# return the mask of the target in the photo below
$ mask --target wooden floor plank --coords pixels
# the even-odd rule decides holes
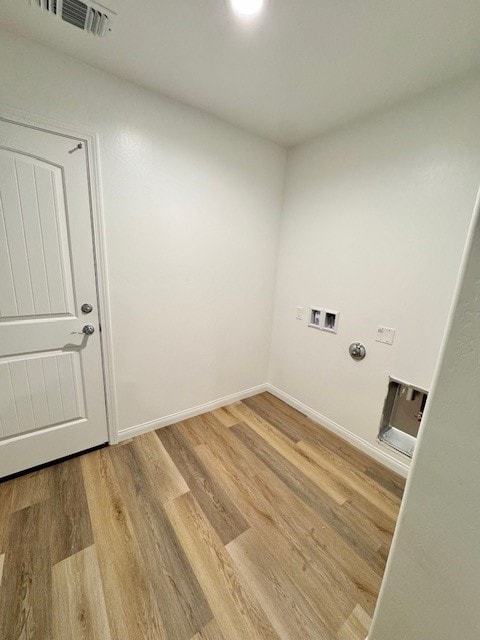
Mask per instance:
[[[318,446],[301,440],[295,447],[312,460],[339,482],[341,486],[346,487],[349,492],[349,498],[359,495],[367,499],[369,503],[380,509],[393,519],[395,518],[399,508],[399,501],[386,491],[357,471],[353,469],[337,456],[330,455]]]
[[[53,588],[52,610],[53,614],[53,640],[111,640],[111,636],[106,609],[105,601],[95,547],[91,546],[84,549],[54,565],[52,572]]]
[[[3,573],[3,568],[5,556],[4,552],[3,554],[0,555],[0,588],[1,588]]]
[[[256,433],[243,423],[239,423],[230,429],[240,440],[246,446],[284,482],[293,493],[311,508],[330,526],[354,548],[368,562],[377,564],[377,553],[384,542],[384,536],[364,517],[353,518],[351,509],[344,509],[336,503],[319,487],[303,474]],[[382,563],[378,563],[377,568],[382,571]]]
[[[149,568],[144,565],[139,543],[136,537],[123,498],[123,492],[119,485],[108,450],[104,449],[83,456],[81,460],[84,479],[106,602],[112,640],[170,640],[167,635],[158,609],[157,598],[150,581]]]
[[[192,640],[229,640],[222,633],[217,622],[214,618],[210,623],[209,622],[200,633],[196,634]]]
[[[360,605],[356,605],[352,613],[340,629],[336,637],[337,640],[365,640],[371,625],[371,617],[364,611]]]
[[[267,393],[263,393],[244,400],[241,402],[271,424],[279,431],[295,443],[301,440],[305,435],[305,429],[301,423],[294,417],[287,415],[288,409],[282,405],[276,406],[274,397]]]
[[[309,458],[296,448],[293,443],[289,441],[287,437],[280,433],[269,423],[247,407],[242,405],[229,407],[229,412],[239,420],[245,422],[252,429],[272,447],[278,451],[281,455],[307,477],[319,486],[328,495],[339,504],[343,504],[348,498],[348,493],[338,482],[334,477],[314,463]]]
[[[209,447],[205,445],[198,450],[206,462],[216,469],[223,479],[225,488],[241,509],[250,523],[275,551],[276,560],[285,567],[295,583],[315,609],[321,611],[326,626],[333,632],[359,599],[367,606],[373,607],[375,595],[378,591],[380,579],[348,546],[340,546],[337,540],[334,549],[330,548],[335,536],[311,511],[301,514],[296,514],[298,505],[295,496],[285,491],[285,487],[271,475],[265,474],[253,479],[238,476],[238,470],[233,470],[220,459],[217,452],[213,453]],[[329,601],[328,609],[321,605]],[[347,558],[338,558],[343,552]]]
[[[244,518],[210,472],[197,456],[194,449],[182,435],[178,428],[173,426],[168,429],[157,430],[157,434],[185,480],[187,485],[224,544],[228,543],[246,530],[248,525]]]
[[[335,450],[341,446],[342,442],[340,439],[323,427],[314,422],[306,416],[269,393],[266,392],[241,401],[241,402],[270,423],[280,432],[287,436],[294,442],[305,440],[312,442],[321,442]]]
[[[302,501],[298,499],[275,482],[268,482],[264,480],[259,487],[265,501],[277,505],[274,513],[278,527],[292,540],[296,541],[304,556],[311,559],[314,569],[331,581],[332,586],[343,592],[347,592],[372,614],[382,579],[369,564],[324,521],[320,518]]]
[[[50,506],[53,535],[56,544],[52,549],[52,565],[93,544],[93,536],[88,505],[83,480],[80,458],[73,458],[47,468],[49,479],[51,495]]]
[[[368,464],[364,472],[366,476],[370,478],[376,483],[388,491],[400,501],[401,501],[405,487],[405,479],[382,466],[378,465]]]
[[[191,494],[185,494],[165,505],[168,515],[187,554],[197,577],[205,593],[220,628],[225,636],[237,640],[272,640],[278,638],[266,616],[241,579],[230,557],[218,537]]]
[[[128,446],[134,451],[139,463],[144,469],[148,471],[149,478],[156,488],[156,495],[159,500],[163,504],[190,490],[180,469],[174,462],[155,432],[151,432],[134,439]]]
[[[316,484],[329,496],[339,504],[343,504],[348,499],[348,493],[344,489],[336,480],[317,465],[313,464],[309,458],[295,448],[294,444],[288,438],[278,431],[269,423],[245,405],[228,407],[228,409],[239,421],[243,421],[271,446],[275,449],[301,472]]]
[[[0,482],[0,554],[4,552],[6,547],[9,527],[10,525],[10,518],[12,511],[12,504],[15,482],[13,479],[8,481]]]
[[[297,429],[294,440],[298,449],[310,456],[315,458],[320,467],[354,491],[363,493],[369,491],[368,498],[374,502],[378,494],[377,505],[386,508],[393,503],[392,512],[396,514],[405,483],[404,479],[384,467],[349,445],[313,422],[308,418],[279,400],[270,394],[266,393],[242,401],[260,416],[266,416],[272,421],[272,411],[287,417],[282,420],[281,424],[291,427],[291,423],[296,424]],[[361,461],[361,467],[352,465],[351,458]],[[384,480],[385,487],[378,481],[375,476]],[[348,452],[349,460],[344,457]],[[365,465],[369,465],[367,474]]]
[[[383,510],[378,508],[362,496],[357,494],[354,498],[350,499],[343,506],[348,509],[353,513],[359,514],[367,520],[374,524],[378,531],[382,532],[384,540],[391,540],[395,529],[396,519]]]
[[[339,468],[345,468],[364,476],[365,480],[373,479],[378,492],[382,487],[388,491],[392,484],[396,488],[390,491],[396,505],[392,508],[390,500],[380,509],[357,493],[354,501],[351,496],[343,510],[369,521],[381,532],[389,538],[392,536],[399,507],[399,497],[402,493],[405,485],[405,479],[377,462],[327,430],[314,423],[308,418],[269,393],[264,393],[242,402],[244,404],[255,398],[257,409],[261,409],[260,414],[270,416],[271,425],[279,422],[293,421],[299,430],[297,434],[297,441],[301,447],[302,442],[310,443],[323,452],[328,452],[325,462],[333,460],[338,461]],[[383,485],[375,480],[376,475],[383,479]],[[236,404],[225,408],[228,412]],[[389,509],[390,515],[384,512]],[[272,414],[267,413],[272,408]]]
[[[13,513],[10,519],[10,526],[0,591],[0,639],[5,640],[52,640],[52,602],[50,548],[51,531],[49,513],[45,503],[37,503]]]
[[[12,482],[14,489],[11,508],[12,512],[25,508],[34,504],[48,500],[50,496],[52,472],[51,468],[46,468],[37,470],[31,473],[19,476]]]
[[[272,547],[272,540],[268,538],[264,539],[254,529],[250,529],[228,545],[226,548],[269,618],[280,638],[302,638],[302,640],[328,640],[331,636],[320,617],[297,586],[289,573],[285,571],[283,563],[279,562]]]
[[[238,456],[238,441],[230,431],[211,414],[204,414],[183,422],[180,426],[182,435],[195,447],[205,445],[213,446],[221,450],[223,455],[229,457],[235,467],[248,476],[253,477],[257,474],[256,461],[253,456]]]
[[[368,563],[364,560],[302,501],[289,491],[279,479],[266,468],[257,465],[258,478],[251,480],[247,475],[240,472],[240,466],[234,467],[232,459],[223,455],[224,451],[214,446],[206,445],[197,449],[211,469],[216,467],[222,475],[225,489],[231,492],[231,496],[251,523],[255,522],[258,526],[274,523],[277,529],[294,540],[301,536],[300,546],[303,553],[310,555],[312,561],[317,558],[316,563],[325,571],[330,572],[332,579],[348,581],[344,588],[349,589],[363,605],[369,608],[373,607],[380,583],[380,577]],[[242,459],[243,447],[237,447],[237,460]]]
[[[151,475],[151,470],[146,466],[134,447],[131,445],[111,451],[111,456],[124,500],[140,545],[145,566],[148,567],[150,580],[157,599],[157,605],[169,640],[187,640],[202,629],[213,617],[203,592],[191,568],[184,550],[164,510],[172,500],[162,505],[157,493],[156,475]]]
[[[242,402],[257,412],[279,430],[283,432],[296,442],[304,440],[313,444],[321,444],[346,459],[352,468],[356,468],[363,473],[368,473],[374,477],[378,478],[379,484],[381,479],[386,489],[390,485],[393,494],[401,499],[405,486],[405,479],[356,448],[327,429],[323,427],[270,393],[266,392],[244,400]]]
[[[224,407],[211,411],[211,415],[216,418],[219,422],[228,428],[235,425],[237,423],[236,419],[229,414]]]

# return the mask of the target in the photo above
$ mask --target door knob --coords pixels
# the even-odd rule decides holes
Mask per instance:
[[[83,333],[87,335],[90,335],[94,333],[95,331],[95,327],[92,325],[88,324],[83,327],[82,332]]]

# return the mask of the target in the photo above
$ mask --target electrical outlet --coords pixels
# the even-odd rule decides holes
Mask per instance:
[[[395,329],[382,326],[379,326],[377,330],[376,335],[375,341],[385,344],[392,345],[394,341],[396,331]]]
[[[300,306],[297,306],[296,311],[296,319],[299,320],[303,320],[304,318],[304,307]]]

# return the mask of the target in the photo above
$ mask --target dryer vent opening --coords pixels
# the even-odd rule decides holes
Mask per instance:
[[[388,390],[384,405],[381,424],[378,439],[398,451],[412,458],[420,425],[428,396],[426,391],[410,384],[390,379]]]

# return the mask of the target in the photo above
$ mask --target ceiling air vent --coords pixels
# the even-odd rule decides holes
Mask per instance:
[[[83,2],[80,0],[30,0],[30,4],[40,7],[68,23],[96,36],[103,36],[109,31],[111,31],[111,27],[115,13],[99,4],[94,2]]]

